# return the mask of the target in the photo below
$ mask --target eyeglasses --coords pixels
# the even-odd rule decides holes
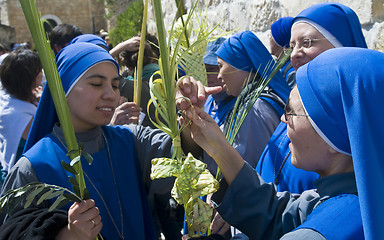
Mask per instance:
[[[314,42],[324,40],[329,40],[326,38],[313,39],[307,38],[302,39],[304,40],[295,43],[291,42],[289,47],[288,48],[284,48],[284,54],[289,55],[295,49],[296,45],[298,49],[296,50],[302,50],[300,49],[305,48],[307,49],[311,47],[313,43]]]
[[[303,116],[308,117],[308,115],[307,114],[303,114],[289,113],[287,112],[291,111],[291,110],[288,104],[287,104],[284,109],[284,117],[287,122],[289,122],[292,118],[294,116]]]

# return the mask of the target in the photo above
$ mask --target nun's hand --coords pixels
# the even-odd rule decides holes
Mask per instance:
[[[229,145],[230,146],[226,138],[217,124],[212,118],[212,117],[201,109],[194,106],[191,110],[192,118],[185,117],[184,121],[191,120],[190,123],[191,136],[194,141],[202,148],[212,157],[214,157],[218,151],[221,151],[222,147]]]
[[[188,110],[190,110],[191,104],[197,107],[202,108],[204,105],[207,98],[210,94],[214,94],[218,93],[222,91],[222,87],[219,86],[215,87],[206,87],[200,82],[189,76],[185,76],[178,81],[178,86],[176,96],[176,104],[178,109],[187,111],[188,118],[192,117]],[[187,97],[190,101],[186,100]]]
[[[113,116],[111,121],[111,125],[121,125],[133,123],[137,123],[139,121],[139,117],[142,109],[134,102],[124,102],[116,108]]]
[[[101,221],[101,217],[99,214],[99,209],[95,206],[95,202],[91,199],[90,199],[77,203],[73,204],[68,211],[68,225],[60,231],[56,239],[81,239],[88,240],[94,239],[98,235],[101,230],[103,225]]]
[[[214,216],[214,218],[211,224],[211,230],[212,234],[216,234],[223,235],[230,229],[230,224],[227,223],[221,216],[217,211]]]

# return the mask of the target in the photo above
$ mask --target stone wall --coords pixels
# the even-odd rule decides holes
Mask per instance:
[[[330,2],[323,0],[203,0],[202,11],[207,13],[210,26],[214,26],[220,23],[219,27],[223,30],[228,31],[235,30],[235,32],[249,30],[255,32],[262,42],[268,47],[267,34],[272,23],[281,17],[288,16],[294,16],[304,9],[314,4],[324,2]],[[335,0],[331,2],[339,2],[350,7],[357,13],[363,28],[363,32],[366,38],[369,48],[384,50],[384,0]],[[175,0],[161,0],[163,7],[165,25],[170,26],[177,10],[176,11]],[[148,31],[152,33],[156,31],[153,14],[153,10],[150,6]],[[192,0],[183,0],[186,9],[190,8]]]
[[[16,33],[15,32],[15,28],[10,27],[5,25],[0,24],[0,43],[5,47],[9,49],[10,49],[11,44],[15,42],[15,37]]]
[[[107,29],[107,24],[104,17],[105,13],[104,3],[97,0],[36,0],[38,8],[42,16],[48,15],[57,17],[61,23],[66,23],[76,25],[86,33],[92,33],[101,29]],[[5,0],[0,1],[1,13],[1,23],[15,28],[16,32],[16,42],[24,42],[28,41],[32,42],[32,38],[29,31],[19,0]]]

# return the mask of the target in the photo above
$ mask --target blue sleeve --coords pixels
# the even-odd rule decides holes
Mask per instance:
[[[236,178],[228,188],[225,193],[223,198],[218,205],[217,209],[224,219],[229,223],[244,233],[251,239],[278,239],[286,233],[291,231],[301,224],[309,214],[319,199],[318,195],[314,190],[310,190],[300,195],[287,192],[276,192],[276,188],[273,184],[265,183],[257,173],[250,165],[246,163]]]

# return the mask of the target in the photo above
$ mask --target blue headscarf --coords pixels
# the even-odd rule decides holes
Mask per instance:
[[[80,35],[71,40],[71,41],[69,44],[69,45],[77,42],[85,42],[92,43],[96,45],[100,46],[107,50],[108,49],[109,49],[105,41],[100,37],[96,35],[92,34],[84,34]]]
[[[321,3],[312,6],[304,10],[294,18],[294,23],[301,21],[307,22],[316,28],[336,47],[358,47],[367,48],[367,45],[363,35],[358,17],[352,9],[340,3]],[[335,42],[340,44],[343,46],[336,46]],[[332,36],[327,36],[326,32],[330,33]],[[336,39],[331,39],[333,35]]]
[[[206,49],[204,57],[203,55],[203,60],[204,64],[213,65],[218,65],[216,52],[217,50],[220,46],[226,39],[222,37],[220,37],[213,41],[208,43]]]
[[[383,202],[384,196],[383,184],[384,180],[384,148],[383,139],[384,133],[383,114],[384,99],[382,95],[384,91],[384,68],[379,66],[384,66],[384,54],[378,51],[359,48],[336,48],[324,52],[307,64],[298,69],[296,76],[299,93],[305,109],[310,117],[311,123],[322,138],[337,150],[352,156],[362,216],[365,239],[384,239],[384,231],[382,227],[384,212]]]
[[[69,45],[64,48],[56,55],[56,59],[58,70],[65,94],[67,95],[72,88],[83,74],[90,68],[96,64],[101,62],[108,61],[115,64],[117,71],[119,70],[119,66],[109,53],[99,46],[89,43],[80,42]],[[58,120],[57,114],[54,105],[49,88],[47,83],[44,89],[39,103],[25,147],[24,152],[31,148],[33,145],[47,134],[51,132],[54,125]]]
[[[266,77],[270,75],[273,69],[271,65],[274,61],[269,52],[255,34],[250,31],[244,31],[229,38],[221,44],[220,48],[216,51],[216,55],[232,66],[243,71],[254,72],[259,72],[262,77]],[[279,71],[268,84],[285,102],[289,96],[290,88]]]
[[[274,22],[271,26],[271,34],[276,44],[277,44],[281,47],[289,47],[291,33],[291,29],[294,18],[292,17],[283,17]]]

